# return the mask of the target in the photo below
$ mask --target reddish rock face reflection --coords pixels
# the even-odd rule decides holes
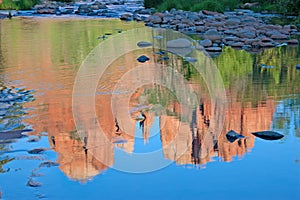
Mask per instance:
[[[96,99],[96,107],[97,119],[87,119],[84,123],[91,124],[92,128],[85,133],[84,138],[77,133],[73,118],[72,107],[72,92],[76,71],[70,63],[59,64],[54,62],[51,50],[58,47],[51,47],[52,43],[47,39],[51,37],[47,23],[32,22],[38,31],[39,38],[26,34],[18,40],[23,46],[31,46],[30,51],[20,50],[16,56],[8,55],[3,50],[3,57],[7,58],[5,72],[9,80],[22,80],[22,84],[31,89],[36,89],[36,100],[25,105],[30,108],[35,108],[28,113],[33,117],[24,119],[26,123],[33,125],[34,135],[43,132],[47,132],[50,145],[58,154],[59,167],[69,178],[80,181],[85,181],[95,176],[114,164],[114,154],[113,147],[119,147],[132,154],[134,148],[134,135],[136,127],[142,128],[145,143],[148,139],[155,115],[159,116],[161,139],[165,158],[172,160],[179,164],[204,164],[211,161],[213,156],[217,156],[223,160],[230,162],[234,156],[241,157],[254,146],[254,136],[249,132],[268,130],[271,124],[275,103],[271,99],[253,106],[249,103],[240,102],[233,92],[228,90],[229,101],[227,110],[218,110],[218,106],[211,103],[208,95],[199,97],[199,105],[189,112],[188,123],[179,119],[181,111],[188,109],[188,105],[181,105],[175,100],[165,98],[164,107],[167,112],[158,112],[152,109],[156,105],[148,99],[153,96],[158,99],[167,96],[163,88],[149,84],[139,88],[131,95],[131,99],[128,103],[130,114],[128,120],[128,113],[113,113],[111,103],[112,96],[111,92],[122,76],[140,64],[135,59],[146,51],[128,53],[116,60],[106,71],[99,81]],[[225,117],[225,122],[220,137],[214,137],[212,133],[218,130],[218,121],[212,118],[212,110]],[[232,143],[228,142],[225,135],[230,130],[234,130],[247,138]],[[137,70],[131,79],[138,79],[141,74],[153,75],[158,72]],[[103,130],[104,135],[111,144],[106,144],[100,136],[99,132],[94,125],[98,122]],[[182,65],[181,60],[176,58],[169,59],[178,66]],[[153,62],[153,52],[149,51],[145,53]],[[199,86],[190,82],[190,86],[196,90],[200,90]],[[2,40],[13,44],[11,36]],[[62,46],[67,46],[62,39],[58,44]],[[117,140],[123,140],[128,142],[120,143],[113,143]],[[128,122],[124,131],[124,121]],[[26,37],[35,39],[26,41]],[[122,103],[122,94],[118,100]],[[142,64],[146,66],[152,62]],[[4,49],[5,44],[0,43]],[[92,37],[92,42],[97,37]],[[152,91],[150,95],[146,91]],[[16,46],[14,50],[20,49]],[[85,109],[86,104],[81,107]],[[60,54],[65,55],[66,51]],[[182,155],[177,152],[184,152]],[[89,30],[90,26],[85,28]]]

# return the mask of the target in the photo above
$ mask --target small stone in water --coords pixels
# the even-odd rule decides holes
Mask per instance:
[[[239,134],[232,130],[230,130],[226,135],[227,140],[232,143],[236,140],[238,139],[242,139],[246,137],[244,136]]]
[[[141,48],[143,48],[147,47],[152,46],[152,43],[144,41],[141,41],[137,43],[137,46]]]
[[[29,142],[37,142],[41,139],[39,138],[30,138],[26,141]]]
[[[169,60],[169,57],[167,56],[165,56],[159,59],[160,60],[165,60],[163,61]]]
[[[31,177],[27,183],[27,186],[34,187],[39,187],[43,185],[39,182],[35,181],[34,181]]]
[[[153,36],[153,38],[158,39],[162,39],[164,37],[160,35],[156,35],[158,36]]]
[[[146,62],[147,61],[151,59],[147,57],[148,56],[143,55],[141,56],[138,58],[137,57],[137,61],[138,61],[142,63]]]
[[[59,164],[55,162],[49,161],[44,161],[46,162],[42,162],[39,166],[40,167],[49,167],[47,168],[55,166],[59,166]]]
[[[269,140],[276,140],[280,139],[284,137],[285,136],[281,134],[273,131],[262,131],[258,132],[254,132],[252,133],[253,135],[262,139]]]
[[[28,153],[33,154],[38,154],[46,150],[43,148],[35,148],[37,149],[28,150]]]

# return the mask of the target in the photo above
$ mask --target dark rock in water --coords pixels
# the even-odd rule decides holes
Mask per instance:
[[[43,152],[44,151],[46,150],[43,148],[35,148],[37,149],[28,150],[28,153],[31,154],[38,154]]]
[[[38,138],[30,138],[26,141],[29,142],[36,142],[40,141],[40,138],[36,137]]]
[[[23,130],[16,130],[4,132],[0,132],[0,140],[5,140],[16,139],[24,137],[25,137],[27,136],[21,133],[25,132],[29,132],[33,130],[29,129],[25,129]]]
[[[158,60],[163,60],[164,61],[169,60],[169,57],[167,56],[165,56],[161,58]]]
[[[27,186],[34,187],[39,187],[43,185],[39,182],[35,181],[34,181],[31,177],[27,183]]]
[[[59,164],[55,162],[49,161],[44,161],[46,162],[42,162],[39,166],[40,167],[48,167],[49,168],[50,167],[59,166]]]
[[[297,70],[300,70],[300,64],[297,64],[296,67]]]
[[[141,56],[138,58],[137,57],[137,61],[141,62],[142,63],[143,63],[150,60],[150,58],[146,57],[148,56],[143,55]]]
[[[238,139],[242,139],[246,137],[244,136],[239,134],[232,130],[230,130],[226,135],[227,140],[232,143],[236,140]]]
[[[166,52],[162,51],[158,51],[160,52],[155,52],[155,54],[162,55],[166,54]]]
[[[152,46],[152,43],[144,41],[141,41],[137,43],[137,46],[141,48],[143,48],[147,47]]]
[[[280,139],[284,137],[285,136],[281,134],[273,131],[261,131],[259,132],[253,132],[252,134],[262,139],[269,140],[276,140]]]

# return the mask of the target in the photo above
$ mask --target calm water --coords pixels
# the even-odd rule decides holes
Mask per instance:
[[[300,46],[268,49],[254,55],[226,47],[221,55],[213,59],[217,67],[217,72],[207,67],[199,73],[193,65],[182,58],[171,53],[162,54],[159,49],[146,48],[142,49],[136,48],[123,54],[121,49],[131,49],[131,45],[141,40],[161,43],[167,39],[174,39],[171,34],[162,39],[152,38],[155,33],[139,31],[129,32],[144,26],[143,24],[123,22],[116,20],[17,18],[0,21],[0,192],[3,199],[125,199],[300,199],[300,72],[295,66],[300,63]],[[285,135],[281,140],[268,141],[256,137],[250,132],[272,130]],[[225,136],[231,129],[247,137],[230,143]],[[217,83],[218,72],[222,80],[223,90],[213,90],[206,83]],[[151,59],[143,65],[135,60],[143,54]],[[88,65],[89,58],[98,65],[84,68],[83,60]],[[14,130],[27,130],[25,138]],[[108,39],[96,38],[107,33]],[[100,67],[106,63],[110,64],[105,69]],[[113,38],[122,38],[122,33],[127,39],[119,40]],[[204,58],[191,52],[199,60]],[[226,94],[226,100],[222,99],[222,91]],[[11,137],[3,136],[5,132],[9,132]],[[90,80],[96,80],[95,84],[89,85]],[[208,74],[208,79],[203,78],[202,74]],[[89,54],[99,44],[98,49]],[[102,128],[100,132],[96,125]],[[85,80],[82,85],[80,80]]]

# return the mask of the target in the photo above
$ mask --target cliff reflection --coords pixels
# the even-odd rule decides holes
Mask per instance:
[[[135,59],[142,54],[146,54],[150,61],[159,60],[153,56],[153,51],[134,51],[119,58],[107,68],[99,83],[96,93],[96,107],[97,119],[85,119],[84,123],[90,124],[92,128],[81,138],[75,127],[72,111],[72,87],[75,77],[76,69],[88,53],[97,43],[96,37],[111,29],[111,25],[107,21],[104,29],[99,32],[98,21],[77,22],[73,21],[47,21],[42,23],[33,19],[25,23],[21,23],[25,31],[21,32],[16,31],[11,24],[0,24],[6,33],[1,35],[0,55],[6,59],[0,60],[1,74],[5,72],[5,81],[9,83],[17,80],[28,88],[36,89],[36,100],[25,105],[35,109],[29,111],[30,117],[23,120],[28,124],[33,124],[34,134],[38,135],[42,132],[47,132],[50,145],[58,154],[59,167],[69,178],[79,181],[85,181],[95,176],[114,164],[114,147],[121,148],[130,154],[134,151],[135,133],[138,129],[142,129],[144,142],[147,143],[151,135],[151,129],[155,116],[159,116],[160,134],[165,159],[173,160],[178,164],[204,164],[211,161],[216,157],[223,161],[230,162],[237,156],[241,158],[254,147],[255,139],[251,132],[271,129],[272,122],[276,121],[275,128],[283,128],[290,120],[281,113],[292,112],[294,107],[287,111],[281,111],[279,106],[283,104],[286,109],[290,104],[286,102],[278,103],[279,99],[284,95],[300,93],[297,71],[290,67],[278,66],[280,62],[276,62],[279,69],[273,70],[259,70],[255,62],[269,60],[269,56],[281,54],[280,59],[296,57],[291,66],[298,62],[300,58],[295,56],[299,49],[293,49],[282,51],[279,48],[265,51],[255,57],[244,52],[225,49],[221,56],[215,59],[219,67],[225,83],[228,99],[228,106],[226,110],[222,110],[211,102],[206,87],[190,66],[180,58],[170,55],[169,64],[181,73],[188,80],[189,86],[199,93],[197,107],[192,108],[188,105],[180,104],[174,95],[164,87],[154,84],[150,84],[139,87],[131,97],[129,103],[130,120],[127,113],[112,111],[111,100],[114,94],[119,98],[119,105],[123,102],[123,95],[128,91],[118,91],[118,95],[112,92],[121,77],[139,64]],[[212,119],[212,111],[225,116],[225,123],[219,138],[212,134],[218,131],[217,119]],[[230,143],[225,136],[229,130],[234,130],[247,138]],[[129,78],[133,80],[140,78],[141,74],[154,75],[158,71],[137,71]],[[120,27],[124,30],[136,26],[119,22],[114,22],[114,27]],[[293,119],[299,131],[299,101],[295,101],[298,109]],[[105,143],[96,128],[98,122],[110,144]],[[189,115],[182,118],[181,114],[182,110],[190,110]],[[175,80],[170,80],[180,88],[180,83]],[[142,65],[149,66],[151,61]],[[81,109],[85,109],[86,105],[82,105]],[[20,23],[18,20],[11,23]],[[123,85],[128,88],[132,85]]]

